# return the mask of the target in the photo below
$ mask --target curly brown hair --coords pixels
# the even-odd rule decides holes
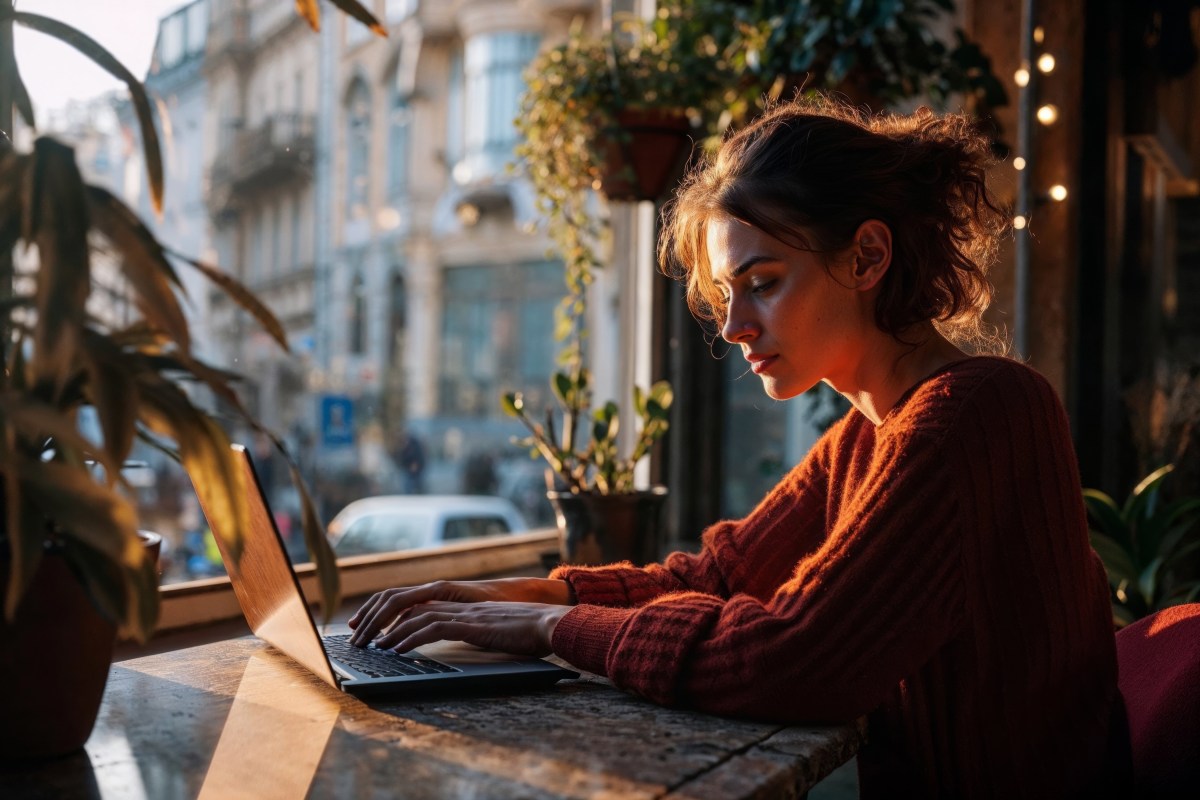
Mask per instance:
[[[686,284],[688,306],[700,320],[723,321],[724,299],[712,280],[706,249],[707,221],[720,215],[744,221],[791,246],[831,255],[848,248],[860,224],[874,218],[888,225],[894,237],[892,264],[883,279],[875,310],[876,325],[898,338],[913,325],[929,321],[953,343],[981,352],[1005,352],[1005,340],[981,319],[994,291],[986,275],[1010,222],[986,188],[986,171],[993,162],[988,140],[965,115],[939,115],[923,108],[912,114],[867,114],[836,99],[821,95],[782,103],[734,135],[688,174],[674,200],[666,206],[658,256],[665,272]]]

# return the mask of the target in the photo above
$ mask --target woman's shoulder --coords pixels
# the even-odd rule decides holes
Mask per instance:
[[[894,429],[918,429],[943,432],[963,424],[975,426],[990,419],[1006,419],[1009,423],[1024,418],[1061,414],[1061,404],[1057,393],[1046,378],[1027,364],[1005,356],[973,356],[947,364],[918,383],[898,404],[887,423]]]

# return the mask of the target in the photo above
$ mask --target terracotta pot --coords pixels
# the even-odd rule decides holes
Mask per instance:
[[[680,111],[656,109],[626,109],[617,113],[618,128],[611,133],[606,143],[604,171],[601,176],[601,189],[611,201],[657,200],[677,182],[692,147],[691,128],[687,115]]]
[[[78,750],[91,734],[103,696],[116,636],[116,626],[96,609],[62,554],[48,549],[28,590],[19,605],[12,625],[0,618],[0,742],[0,760],[18,760],[62,756]],[[161,535],[139,531],[144,543],[156,560],[161,546]],[[9,563],[0,560],[0,597],[7,588]]]
[[[667,489],[661,486],[633,493],[610,495],[550,491],[546,494],[555,510],[560,534],[560,555],[563,563],[579,565],[604,564],[628,560],[640,566],[658,560],[665,541],[663,518]]]

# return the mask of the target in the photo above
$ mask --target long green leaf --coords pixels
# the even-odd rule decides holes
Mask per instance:
[[[140,81],[100,44],[77,29],[51,18],[25,12],[17,12],[12,16],[15,22],[65,42],[127,85],[141,129],[144,153],[152,201],[156,213],[161,213],[163,193],[163,169],[159,139],[147,94]]]
[[[1154,608],[1156,595],[1160,585],[1158,578],[1159,571],[1163,565],[1163,558],[1155,557],[1142,571],[1138,577],[1137,586],[1148,608]]]
[[[1083,498],[1088,512],[1100,526],[1100,531],[1118,543],[1126,550],[1132,550],[1132,545],[1129,529],[1118,505],[1110,496],[1098,490],[1090,489],[1083,489]]]
[[[73,451],[80,464],[85,456],[94,458],[104,466],[106,473],[113,481],[119,472],[121,462],[113,461],[105,451],[97,449],[94,444],[81,435],[73,415],[65,413],[22,392],[0,393],[0,410],[22,436],[32,442],[38,442],[50,438],[54,440],[56,449]]]
[[[1143,478],[1132,491],[1127,499],[1123,509],[1124,515],[1131,525],[1147,504],[1153,502],[1156,496],[1158,487],[1168,474],[1174,470],[1174,465],[1168,464],[1155,470]]]
[[[1123,581],[1134,582],[1138,579],[1138,573],[1128,552],[1117,543],[1103,533],[1092,531],[1090,535],[1091,545],[1099,555],[1103,563],[1111,585],[1116,589]]]
[[[61,392],[71,374],[79,345],[81,322],[90,288],[90,266],[87,234],[88,218],[82,178],[76,166],[73,149],[42,136],[34,144],[28,239],[37,244],[40,264],[37,274],[37,317],[34,336],[34,357],[31,363],[36,385],[51,386],[54,396]]]
[[[183,288],[177,275],[167,260],[162,247],[154,236],[126,206],[105,189],[95,186],[87,186],[87,194],[89,209],[96,224],[121,255],[125,275],[134,291],[136,304],[142,313],[150,322],[164,330],[185,353],[190,347],[190,336],[186,319],[170,283]]]
[[[281,324],[272,312],[251,292],[241,283],[223,270],[188,257],[168,248],[167,251],[204,274],[208,279],[226,292],[230,297],[255,318],[264,329],[280,346],[286,352],[290,352],[286,334]]]

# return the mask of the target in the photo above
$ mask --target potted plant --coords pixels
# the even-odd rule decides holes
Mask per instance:
[[[1122,504],[1105,493],[1094,489],[1084,489],[1084,499],[1092,525],[1091,542],[1104,564],[1111,588],[1114,623],[1122,627],[1167,606],[1194,602],[1200,599],[1200,575],[1196,572],[1200,561],[1200,497],[1190,495],[1168,503],[1161,497],[1163,482],[1175,468],[1169,463],[1150,473],[1139,482]]]
[[[0,729],[0,753],[6,759],[57,755],[79,748],[90,733],[100,704],[116,633],[145,642],[155,627],[160,602],[154,557],[139,540],[137,518],[120,471],[136,438],[180,459],[215,516],[213,530],[234,536],[226,545],[237,554],[247,518],[238,464],[232,457],[229,438],[215,417],[194,403],[183,384],[203,384],[261,431],[241,406],[231,374],[198,361],[191,353],[188,327],[176,295],[183,290],[167,251],[129,208],[103,188],[84,183],[71,148],[49,137],[38,138],[29,152],[18,152],[5,134],[0,139],[0,455],[0,583],[5,608],[0,630],[0,717],[11,722]],[[14,10],[11,0],[0,1],[0,41],[11,43],[11,25],[22,25],[67,42],[128,85],[142,131],[149,182],[156,208],[162,209],[162,163],[148,96],[138,80],[94,40],[58,20]],[[311,500],[292,461],[292,475],[301,495],[304,536],[319,573],[324,616],[330,618],[338,600],[337,568]],[[114,322],[92,306],[103,292],[91,270],[96,245],[108,251],[141,317],[131,324]],[[286,351],[287,341],[280,323],[248,290],[220,269],[171,253],[203,273],[248,311]],[[33,129],[33,110],[9,46],[0,48],[0,129],[10,131],[13,104]],[[102,432],[98,442],[79,433],[79,414],[85,406],[94,409]],[[335,4],[380,29],[374,19],[353,0],[334,0]],[[315,26],[317,2],[306,0],[296,5]],[[24,256],[14,272],[12,254],[20,242]]]

